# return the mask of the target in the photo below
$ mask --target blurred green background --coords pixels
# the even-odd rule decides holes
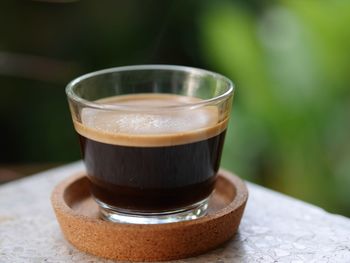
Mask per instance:
[[[85,73],[103,68],[135,64],[176,64],[200,67],[219,72],[231,78],[237,86],[231,121],[225,147],[222,166],[235,172],[246,179],[321,206],[329,211],[350,216],[350,73],[350,1],[293,0],[259,1],[187,1],[183,0],[161,1],[62,1],[23,1],[1,1],[0,6],[0,75],[1,99],[0,108],[1,136],[0,167],[33,164],[67,163],[80,158],[78,145],[72,126],[64,91],[65,85],[73,78]]]

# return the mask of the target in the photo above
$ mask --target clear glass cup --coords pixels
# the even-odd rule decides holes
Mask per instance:
[[[99,207],[102,218],[113,222],[126,223],[154,224],[176,222],[198,218],[206,214],[208,206],[208,200],[215,187],[216,176],[220,163],[221,155],[233,97],[233,85],[230,80],[219,74],[200,69],[180,66],[164,65],[138,65],[107,69],[84,75],[70,82],[66,89],[74,126],[78,135],[90,185],[90,190]]]

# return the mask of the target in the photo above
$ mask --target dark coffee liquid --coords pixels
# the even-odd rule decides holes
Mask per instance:
[[[110,111],[87,108],[82,109],[79,122],[74,120],[74,124],[79,136],[83,155],[91,185],[91,191],[95,198],[104,203],[119,209],[123,209],[135,212],[159,212],[180,209],[203,200],[210,195],[214,187],[216,175],[219,167],[225,134],[227,120],[219,120],[220,110],[215,106],[206,106],[188,110],[161,110],[145,112],[141,110],[130,110]],[[108,98],[104,101],[111,104],[139,106],[152,105],[160,106],[167,105],[181,105],[199,101],[199,99],[176,95],[152,94],[143,94]]]
[[[95,141],[79,135],[82,150],[90,181],[93,195],[102,202],[120,208],[129,209],[142,212],[171,210],[193,204],[206,198],[213,190],[216,174],[218,170],[225,135],[225,131],[213,137],[197,142],[173,146],[155,147],[134,147],[113,145]]]

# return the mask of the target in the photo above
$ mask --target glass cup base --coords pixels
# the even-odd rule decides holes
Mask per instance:
[[[209,197],[197,203],[187,207],[176,210],[152,213],[143,213],[120,209],[109,205],[97,199],[95,199],[99,207],[100,214],[101,218],[105,220],[117,223],[136,224],[158,224],[171,223],[192,220],[199,218],[207,214]]]

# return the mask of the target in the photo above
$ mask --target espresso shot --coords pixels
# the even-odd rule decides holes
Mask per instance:
[[[198,219],[206,215],[210,205],[209,201],[215,188],[226,131],[232,104],[234,87],[229,79],[219,74],[202,69],[172,65],[135,65],[106,69],[86,74],[75,79],[68,84],[66,90],[74,127],[78,135],[92,197],[98,205],[100,218],[111,222],[126,224],[166,224]]]
[[[137,108],[153,105],[160,107],[164,105],[176,106],[199,102],[200,99],[187,96],[154,93],[156,94],[139,94],[110,97],[97,102],[106,104],[124,106],[135,105],[133,111],[104,111],[87,108],[81,110],[81,122],[74,121],[75,128],[78,134],[91,188],[91,193],[97,201],[120,211],[132,211],[136,213],[159,213],[180,210],[202,201],[209,197],[213,190],[215,185],[216,174],[219,168],[227,123],[227,119],[220,119],[219,109],[215,106],[200,107],[196,109],[187,110],[149,111],[138,111]]]

